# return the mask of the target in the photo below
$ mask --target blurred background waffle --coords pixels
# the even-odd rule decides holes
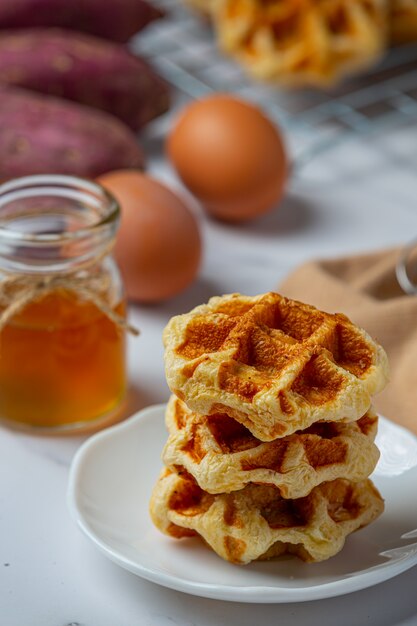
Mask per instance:
[[[323,85],[337,83],[347,74],[355,73],[374,64],[384,53],[389,35],[387,1],[383,0],[284,0],[266,2],[262,0],[216,0],[212,5],[212,17],[217,38],[220,48],[234,57],[255,77],[295,85]]]
[[[396,43],[402,43],[417,40],[417,0],[391,0],[392,10],[392,41]]]
[[[194,99],[216,91],[232,92],[258,104],[287,131],[288,142],[296,167],[300,169],[317,155],[357,135],[375,132],[417,118],[417,47],[412,40],[417,36],[417,0],[392,0],[392,39],[397,43],[407,42],[388,51],[379,63],[360,75],[346,80],[332,88],[318,89],[283,89],[276,85],[250,79],[244,69],[235,61],[218,50],[209,21],[201,11],[208,0],[199,1],[199,11],[194,10],[179,0],[154,0],[155,4],[167,11],[167,18],[152,25],[132,43],[134,49],[150,59],[158,68],[161,74],[183,94]]]

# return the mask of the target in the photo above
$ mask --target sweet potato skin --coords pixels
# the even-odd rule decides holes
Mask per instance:
[[[121,122],[108,114],[83,106],[48,96],[34,94],[25,90],[7,88],[2,86],[0,90],[0,181],[24,175],[46,173],[62,173],[94,178],[108,171],[123,168],[142,168],[144,164],[143,154],[134,134]]]
[[[166,111],[169,105],[169,93],[167,85],[152,69],[147,63],[132,54],[123,46],[91,36],[58,29],[29,29],[23,30],[0,32],[0,83],[13,85],[47,94],[54,95],[107,111],[122,120],[133,129],[137,130],[158,115]]]
[[[146,0],[0,0],[0,29],[9,28],[24,28],[54,26],[84,32],[115,41],[125,42],[142,29],[150,22],[162,16],[162,12]]]

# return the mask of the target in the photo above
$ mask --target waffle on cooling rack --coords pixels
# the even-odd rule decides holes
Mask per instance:
[[[216,34],[220,48],[238,59],[249,72],[256,77],[296,85],[324,85],[331,84],[348,74],[362,70],[372,65],[385,51],[387,40],[388,13],[386,0],[217,0],[209,4]]]
[[[250,484],[242,490],[228,494],[211,495],[201,490],[192,478],[185,473],[181,475],[165,470],[154,489],[150,506],[151,516],[156,526],[163,532],[176,538],[199,535],[222,557],[231,562],[244,564],[257,559],[265,559],[291,552],[306,561],[322,561],[339,552],[343,546],[347,535],[373,521],[383,512],[383,500],[370,480],[354,483],[340,479],[317,486],[307,497],[294,500],[283,499],[276,488],[272,486]]]
[[[392,41],[395,43],[403,43],[417,40],[417,0],[390,0],[391,4],[391,27]]]
[[[386,353],[365,332],[354,325],[344,315],[324,313],[311,306],[285,298],[274,292],[259,296],[249,297],[236,294],[212,298],[207,304],[196,307],[190,313],[172,318],[164,332],[166,376],[170,390],[194,411],[203,415],[223,413],[243,424],[254,436],[263,441],[270,441],[307,428],[318,421],[353,421],[359,419],[370,407],[372,395],[381,390],[386,383],[388,370]]]
[[[163,460],[166,466],[180,471],[184,469],[193,476],[201,489],[213,494],[240,490],[250,482],[276,486],[283,498],[298,498],[306,496],[315,487],[323,482],[343,478],[355,481],[365,480],[374,469],[379,457],[379,451],[373,442],[377,431],[378,418],[372,409],[356,422],[344,423],[317,423],[309,429],[265,444],[256,438],[243,426],[223,413],[206,417],[194,413],[179,399],[171,396],[166,413],[166,422],[170,435],[163,453]]]

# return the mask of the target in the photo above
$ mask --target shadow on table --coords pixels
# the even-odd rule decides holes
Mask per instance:
[[[302,232],[310,228],[312,224],[318,220],[318,215],[314,210],[314,206],[307,202],[305,198],[297,195],[290,191],[287,191],[282,201],[273,209],[268,213],[260,217],[242,224],[231,224],[223,223],[222,226],[229,229],[248,236],[280,237]]]

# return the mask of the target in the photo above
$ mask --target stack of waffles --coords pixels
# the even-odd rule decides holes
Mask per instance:
[[[169,437],[163,453],[164,469],[153,491],[150,506],[151,518],[161,531],[176,538],[199,536],[224,559],[237,564],[292,553],[306,561],[322,561],[339,552],[349,534],[377,518],[383,510],[383,500],[369,478],[378,460],[379,452],[374,442],[378,419],[371,405],[371,397],[385,386],[388,368],[386,353],[370,337],[341,314],[332,315],[273,293],[252,297],[235,294],[214,298],[187,314],[174,317],[165,328],[166,376],[173,394],[167,406],[166,419]]]
[[[390,43],[401,43],[417,39],[417,0],[187,0],[211,17],[218,42],[221,49],[235,58],[255,77],[295,85],[314,85],[325,86],[336,82],[348,74],[356,73],[371,66],[382,57]]]

